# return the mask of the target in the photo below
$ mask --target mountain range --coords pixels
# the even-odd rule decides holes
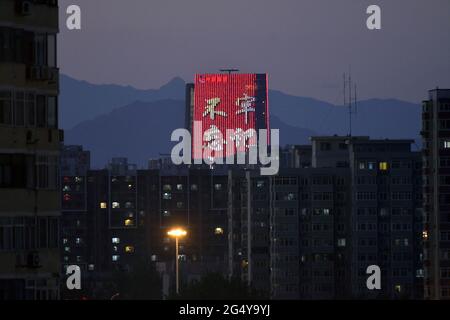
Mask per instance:
[[[180,78],[175,78],[159,89],[141,90],[129,86],[109,85],[98,85],[75,79],[61,74],[60,89],[60,125],[65,131],[65,144],[81,144],[86,149],[91,151],[92,163],[94,167],[103,167],[113,157],[128,157],[132,163],[145,167],[148,159],[170,152],[171,147],[170,136],[173,129],[184,127],[184,108],[185,82]],[[332,104],[312,98],[292,96],[276,90],[269,90],[271,128],[280,128],[280,144],[307,144],[311,135],[347,135],[349,130],[348,108]],[[420,142],[419,134],[421,122],[420,105],[393,99],[370,99],[357,102],[357,112],[353,117],[352,134],[357,135],[367,135],[373,138],[410,138]]]

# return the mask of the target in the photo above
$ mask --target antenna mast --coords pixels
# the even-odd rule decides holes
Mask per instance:
[[[357,88],[355,83],[354,86],[354,98],[352,95],[352,80],[350,68],[349,67],[349,72],[348,79],[346,74],[344,73],[343,79],[344,81],[344,107],[348,107],[349,125],[349,135],[351,138],[352,134],[352,116],[357,114]],[[347,101],[347,82],[348,84],[348,94],[349,98],[348,99],[348,104]]]

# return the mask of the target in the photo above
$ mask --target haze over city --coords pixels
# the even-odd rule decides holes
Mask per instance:
[[[238,67],[244,72],[268,72],[271,87],[297,96],[309,96],[337,104],[342,102],[342,74],[348,71],[350,65],[361,99],[378,98],[395,98],[417,103],[423,101],[425,89],[450,86],[450,43],[448,39],[450,2],[445,0],[423,1],[375,1],[382,8],[382,30],[371,31],[366,28],[366,9],[373,1],[342,0],[338,1],[296,0],[230,0],[226,1],[194,0],[189,1],[175,0],[95,0],[62,0],[59,7],[66,8],[71,4],[80,5],[82,12],[82,30],[70,31],[65,28],[66,10],[60,10],[59,63],[62,73],[97,84],[110,83],[133,86],[141,89],[158,88],[177,75],[191,82],[195,73],[215,72],[222,67]]]

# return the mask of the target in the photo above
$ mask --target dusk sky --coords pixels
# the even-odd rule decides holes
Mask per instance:
[[[292,94],[312,97],[335,103],[342,103],[342,74],[351,66],[353,76],[357,83],[360,99],[375,98],[395,98],[420,103],[426,96],[427,90],[437,87],[450,88],[450,37],[449,0],[266,0],[60,0],[59,62],[62,73],[94,83],[112,83],[132,86],[143,89],[158,88],[176,76],[192,82],[195,73],[214,72],[223,67],[236,67],[245,72],[269,73],[270,87]],[[82,31],[68,31],[65,25],[67,6],[78,3],[82,11]],[[366,8],[372,4],[380,5],[382,10],[382,30],[371,31],[366,28]]]

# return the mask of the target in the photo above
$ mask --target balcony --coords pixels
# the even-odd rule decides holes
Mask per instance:
[[[31,81],[44,81],[49,83],[47,84],[57,84],[59,80],[59,69],[54,67],[40,66],[33,66],[27,68],[27,79]]]

